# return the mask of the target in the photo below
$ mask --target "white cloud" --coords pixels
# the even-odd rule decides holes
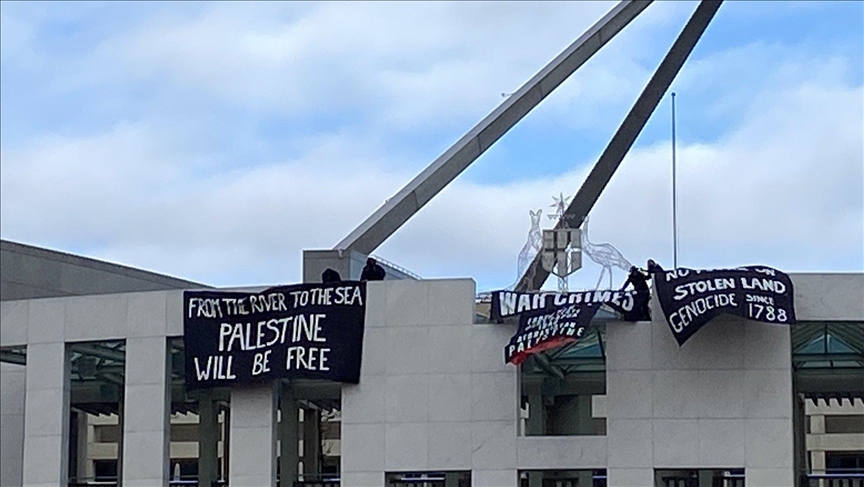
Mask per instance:
[[[466,3],[418,2],[287,4],[236,4],[216,2],[193,14],[153,16],[128,32],[105,39],[97,48],[72,58],[56,59],[54,93],[128,83],[147,83],[184,89],[243,110],[287,116],[297,119],[323,114],[355,115],[384,130],[424,129],[473,122],[502,102],[500,93],[513,91],[614,6],[616,2],[488,2]],[[647,78],[634,60],[646,54],[645,40],[689,5],[656,5],[638,18],[588,65],[585,74],[575,76],[566,98],[590,104],[592,115],[602,114],[602,107],[620,103]]]
[[[19,62],[22,68],[31,68],[35,65],[38,65],[38,59],[35,53],[30,46],[34,35],[32,27],[30,24],[23,20],[15,13],[5,8],[5,4],[2,13],[0,16],[0,62],[5,64],[11,61],[15,61]]]
[[[102,256],[194,279],[225,284],[290,281],[298,277],[301,248],[329,248],[401,186],[412,174],[390,172],[373,162],[384,153],[369,146],[362,155],[338,138],[297,160],[215,175],[202,174],[170,157],[145,129],[122,127],[103,137],[80,141],[51,142],[29,153],[3,154],[2,205],[3,235],[19,235],[38,241],[90,241]],[[746,123],[716,143],[680,147],[680,221],[683,264],[695,266],[734,265],[760,262],[790,270],[861,269],[864,216],[862,209],[862,88],[804,85],[794,89],[763,92],[745,117]],[[549,195],[578,187],[585,174],[585,168],[556,177],[494,186],[459,179],[382,247],[381,254],[425,275],[477,275],[503,286],[515,277],[516,257],[528,227],[527,209],[543,208],[548,213]],[[591,239],[612,242],[635,263],[652,256],[669,261],[669,149],[666,143],[631,152],[592,213]],[[342,164],[323,163],[337,157]]]
[[[344,129],[284,137],[297,155],[272,162],[228,160],[190,139],[205,136],[208,126],[162,125],[174,112],[117,125],[103,134],[78,138],[45,137],[13,150],[4,142],[0,172],[0,211],[3,237],[51,246],[89,248],[92,255],[205,282],[228,285],[290,282],[298,279],[302,249],[331,247],[394,193],[436,154],[393,150],[390,144],[405,128],[472,123],[500,101],[500,91],[513,90],[609,7],[572,2],[539,5],[510,3],[428,4],[258,4],[254,9],[218,3],[203,15],[159,19],[103,46],[85,61],[67,63],[82,73],[74,82],[99,86],[107,70],[116,78],[158,80],[166,91],[200,90],[219,103],[304,116],[304,110],[333,110],[345,116]],[[677,86],[680,93],[712,89],[718,96],[706,113],[741,112],[730,131],[719,138],[679,147],[682,264],[699,267],[763,263],[789,270],[861,270],[864,259],[862,86],[848,83],[848,61],[841,56],[793,55],[793,48],[752,44],[687,65]],[[548,210],[552,193],[574,192],[586,175],[588,159],[568,174],[493,185],[460,178],[381,248],[380,254],[426,276],[470,275],[494,286],[515,281],[516,259],[528,229],[528,209]],[[635,263],[655,256],[668,265],[670,250],[669,146],[662,143],[632,151],[592,212],[591,239],[615,244]],[[691,6],[660,5],[640,28],[617,39],[531,116],[549,127],[566,120],[598,121],[610,105],[629,105],[649,76],[637,59],[650,54],[644,45],[654,26],[674,21]],[[578,278],[593,286],[597,275],[590,266]],[[359,122],[346,115],[355,107],[364,113]]]

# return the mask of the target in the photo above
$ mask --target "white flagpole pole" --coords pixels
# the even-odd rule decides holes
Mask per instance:
[[[672,215],[673,237],[673,268],[677,270],[678,266],[678,236],[677,213],[677,178],[676,155],[676,108],[675,101],[676,93],[672,91],[671,96],[672,118],[672,136],[671,140],[672,150]]]

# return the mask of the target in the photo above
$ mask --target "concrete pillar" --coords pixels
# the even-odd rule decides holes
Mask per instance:
[[[121,417],[121,425],[123,429],[123,442],[121,454],[122,480],[124,487],[140,487],[167,486],[169,478],[170,406],[170,386],[166,337],[130,337],[126,342],[125,391]]]
[[[343,280],[359,280],[362,269],[365,264],[366,256],[355,251],[319,250],[307,250],[303,252],[303,272],[304,282],[321,282],[321,275],[325,269],[331,268],[338,272]]]
[[[222,467],[220,479],[226,480],[230,478],[230,460],[231,438],[231,408],[230,407],[221,407],[220,412],[222,419],[220,426],[220,430],[222,434],[221,451],[219,452],[221,456],[220,466]]]
[[[592,471],[588,470],[582,470],[577,473],[578,485],[580,487],[586,486],[591,487],[593,486],[593,478]]]
[[[808,466],[807,458],[806,435],[806,423],[807,419],[804,400],[800,396],[797,391],[793,391],[793,424],[795,444],[794,461],[794,469],[796,477],[800,477],[801,474],[806,473]]]
[[[279,426],[280,450],[280,471],[281,487],[291,487],[298,476],[299,448],[299,407],[293,392],[293,386],[283,384],[280,389],[280,404],[281,416]]]
[[[461,473],[447,472],[445,474],[445,487],[458,487],[459,483],[458,483]]]
[[[27,346],[27,371],[25,381],[24,449],[23,460],[23,485],[30,487],[64,487],[68,484],[69,420],[70,365],[66,353],[66,348],[63,342],[32,343]]]
[[[538,391],[537,393],[528,394],[528,404],[529,414],[526,427],[528,435],[545,435],[546,426],[545,413],[541,395]]]
[[[90,434],[89,415],[82,411],[77,414],[77,453],[76,477],[81,478],[86,478],[91,476],[90,471],[90,461],[88,458],[88,443]]]
[[[699,487],[713,487],[713,470],[700,470],[698,473]]]
[[[580,395],[578,396],[560,396],[556,397],[553,421],[555,432],[560,435],[584,435],[591,434],[593,427],[593,420],[591,416],[591,395]]]
[[[608,487],[641,487],[650,486],[652,481],[655,477],[655,472],[653,468],[631,468],[609,467],[607,471],[608,478],[607,483]],[[663,486],[664,484],[658,482],[657,486]]]
[[[277,413],[276,394],[273,386],[268,384],[243,388],[237,387],[231,389],[231,414],[229,456],[229,484],[233,487],[276,487],[276,457],[275,453]]]
[[[817,473],[824,474],[826,469],[825,451],[819,450],[812,450],[811,453],[811,461],[812,469],[813,473]]]
[[[26,366],[7,363],[0,363],[0,407],[0,424],[2,424],[2,434],[0,434],[0,486],[21,487],[22,482],[25,394]]]
[[[586,435],[593,434],[592,399],[592,395],[578,395],[575,399],[575,419],[577,426],[576,431],[581,435]],[[588,486],[593,486],[593,478],[592,471],[588,470],[580,470],[577,475],[579,487]]]
[[[220,435],[220,425],[218,419],[218,410],[217,405],[214,401],[210,390],[203,390],[198,393],[199,432],[198,441],[198,471],[200,487],[211,487],[213,482],[219,479],[219,466],[218,443]]]
[[[579,434],[586,435],[593,434],[594,428],[592,414],[592,396],[588,395],[580,395],[576,397],[576,422],[577,420]]]
[[[303,434],[303,471],[304,475],[313,475],[315,479],[320,472],[320,411],[313,409],[304,409]]]
[[[822,414],[815,414],[810,417],[811,430],[811,434],[825,434],[825,416]]]
[[[517,470],[513,469],[489,470],[475,470],[472,470],[472,487],[498,487],[518,485],[518,475]]]

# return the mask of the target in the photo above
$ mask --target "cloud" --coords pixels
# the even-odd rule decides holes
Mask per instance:
[[[113,32],[92,48],[51,58],[49,91],[59,96],[91,89],[134,86],[155,97],[165,85],[199,103],[205,100],[245,111],[287,117],[297,121],[321,119],[361,120],[386,132],[439,129],[474,122],[501,102],[501,92],[512,92],[613,6],[613,2],[398,3],[238,4],[216,2],[190,12],[156,11],[125,31]],[[665,26],[671,13],[687,7],[658,5],[648,10],[597,56],[603,61],[590,64],[588,75],[575,78],[568,98],[604,107],[622,101],[643,76],[632,59],[645,54],[642,40]],[[191,103],[178,95],[177,103]],[[603,111],[592,107],[592,114]]]
[[[300,276],[301,249],[330,248],[397,191],[442,150],[500,100],[500,93],[517,87],[608,9],[608,5],[572,3],[482,3],[258,4],[249,9],[221,3],[178,13],[162,12],[67,63],[47,79],[73,99],[86,90],[117,88],[133,93],[151,83],[153,92],[138,96],[124,95],[120,117],[90,134],[41,135],[35,139],[3,141],[0,171],[0,231],[3,237],[63,249],[83,249],[83,253],[208,283],[230,285],[295,282]],[[844,53],[827,56],[795,46],[751,42],[703,55],[687,65],[676,85],[688,98],[690,120],[722,118],[723,128],[683,138],[679,150],[681,264],[702,267],[763,263],[787,270],[861,270],[864,265],[863,89]],[[492,182],[460,177],[378,250],[381,255],[425,276],[473,276],[486,288],[505,286],[515,281],[517,257],[529,227],[528,209],[543,208],[545,227],[552,193],[576,191],[597,155],[582,151],[574,155],[570,172],[533,177],[534,160],[518,161],[522,172],[508,182]],[[560,140],[572,134],[577,147],[585,130],[608,129],[620,120],[660,58],[651,36],[669,24],[679,25],[692,6],[668,3],[627,30],[523,122]],[[590,239],[614,244],[634,263],[653,257],[670,264],[669,141],[643,142],[630,153],[591,214]],[[503,164],[519,140],[508,135],[479,164]],[[599,270],[587,260],[574,285],[595,285]],[[61,79],[65,69],[77,72],[76,77]],[[275,124],[263,133],[264,120]]]
[[[710,144],[692,144],[679,147],[679,220],[682,266],[709,267],[763,263],[791,271],[858,270],[864,269],[864,159],[862,133],[862,87],[830,90],[806,86],[794,90],[762,94],[764,100],[748,114],[746,122],[727,137]],[[497,285],[506,285],[509,272],[515,277],[516,257],[525,236],[514,229],[528,229],[527,209],[551,204],[550,195],[561,189],[577,188],[586,175],[584,169],[555,179],[494,188],[457,183],[411,223],[385,247],[403,265],[434,273],[438,265],[447,270],[441,274],[459,273],[459,269],[477,269],[468,274],[498,275]],[[592,241],[612,242],[634,263],[643,263],[651,256],[671,265],[671,198],[668,142],[637,149],[628,156],[593,210],[590,231]],[[600,269],[593,267],[576,281],[592,286]],[[433,254],[423,254],[421,249],[435,249]]]
[[[122,126],[107,136],[83,141],[52,141],[32,153],[3,155],[2,193],[3,231],[45,241],[88,241],[102,256],[218,284],[291,281],[299,275],[300,248],[329,248],[413,175],[373,168],[382,151],[359,154],[338,138],[296,160],[220,174],[203,174],[168,157],[144,129]],[[745,124],[715,143],[686,145],[679,149],[682,264],[698,267],[763,263],[790,270],[861,269],[864,236],[862,206],[862,88],[807,85],[777,92],[765,91],[748,112]],[[515,278],[516,258],[528,228],[527,209],[543,208],[547,214],[550,194],[579,187],[587,168],[555,177],[490,186],[459,179],[383,246],[381,254],[425,275],[474,275],[491,284],[506,285]],[[649,255],[669,261],[669,147],[665,142],[632,151],[592,212],[591,239],[615,243],[632,262],[643,262]],[[324,163],[335,157],[342,162],[337,169]]]

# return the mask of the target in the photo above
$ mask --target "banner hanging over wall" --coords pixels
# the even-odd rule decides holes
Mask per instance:
[[[787,274],[772,268],[763,266],[749,266],[732,269],[708,270],[678,269],[657,274],[655,280],[657,296],[667,321],[679,345],[683,345],[692,335],[713,318],[722,313],[728,313],[748,319],[768,323],[786,324],[790,325],[796,322],[793,301],[793,285]]]
[[[274,287],[258,293],[209,291],[184,291],[184,329],[186,384],[189,389],[227,386],[282,378],[295,379],[299,378],[320,379],[357,384],[359,379],[365,319],[366,286],[363,282],[344,281],[330,284],[308,284]]]
[[[650,320],[647,303],[650,297],[647,292],[598,290],[571,293],[541,292],[526,293],[520,292],[500,291],[492,293],[490,320],[494,322],[499,322],[508,317],[519,316],[519,329],[505,348],[505,363],[520,364],[532,354],[578,341],[587,333],[591,322],[597,311],[604,305],[623,314],[626,321]]]

